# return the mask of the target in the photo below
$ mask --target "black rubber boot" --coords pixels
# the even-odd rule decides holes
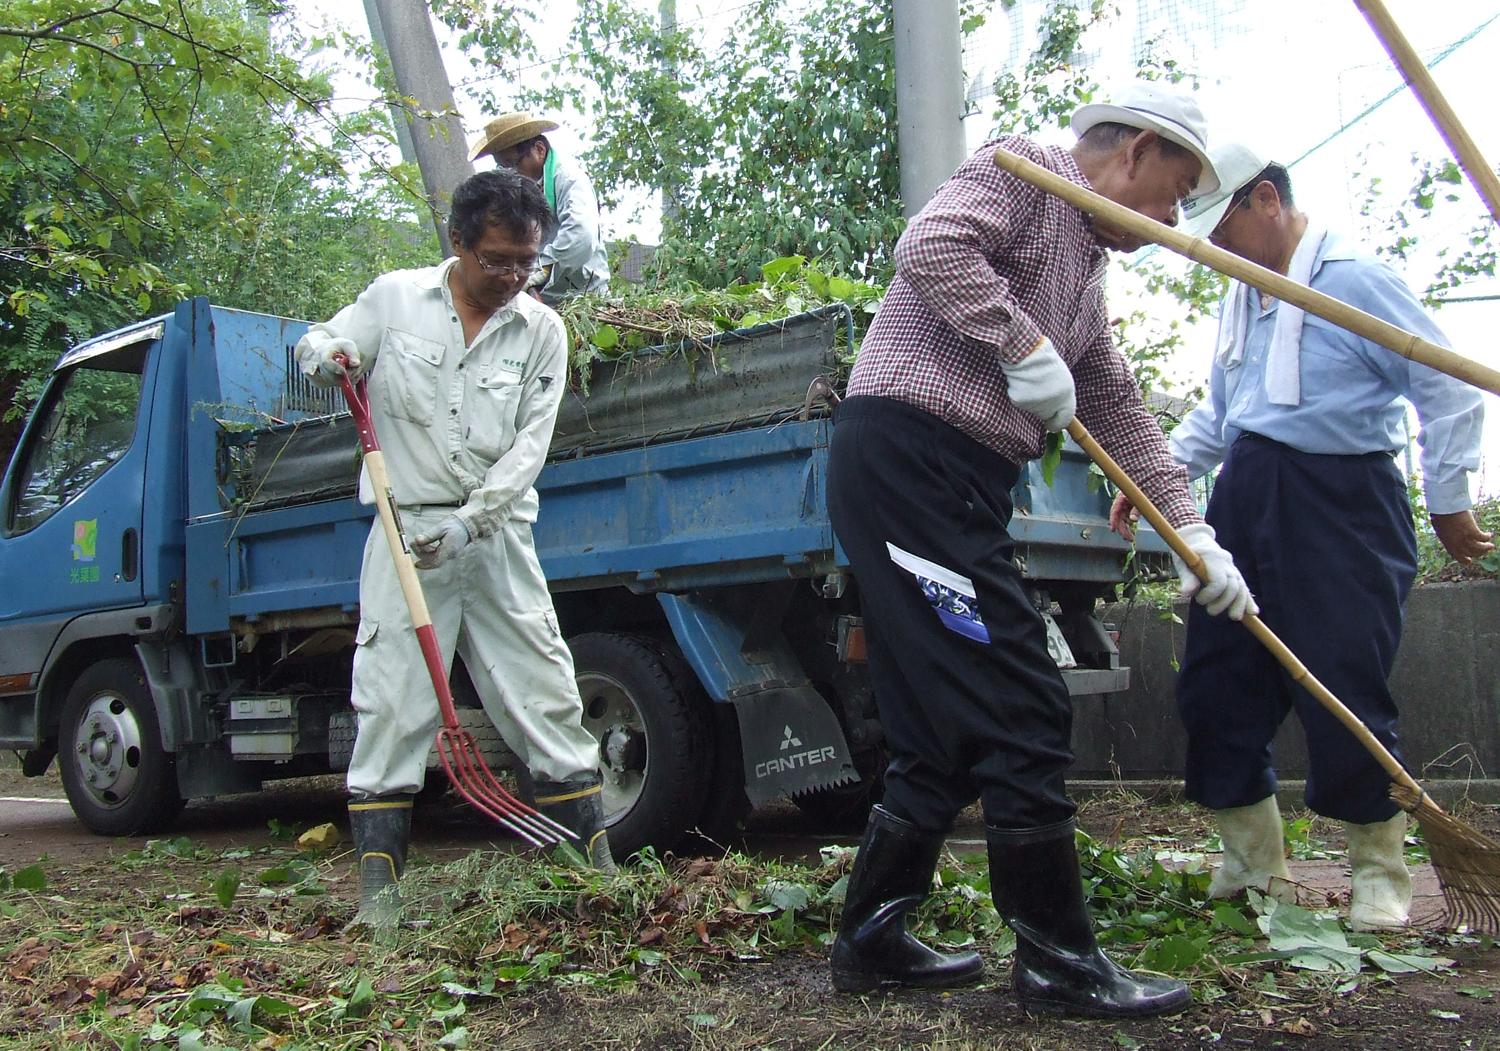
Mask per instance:
[[[398,884],[404,871],[410,834],[413,797],[409,794],[358,798],[349,802],[349,814],[360,878],[360,908],[352,922],[380,929],[391,929],[399,921],[401,905]]]
[[[999,914],[1017,935],[1013,972],[1015,994],[1024,1008],[1040,1013],[1117,1018],[1145,1017],[1176,1012],[1192,1003],[1188,986],[1171,978],[1135,974],[1116,965],[1098,948],[1084,899],[1072,819],[1032,829],[987,829],[992,896]]]
[[[612,873],[618,870],[611,855],[604,823],[605,818],[602,796],[602,778],[596,773],[573,781],[557,782],[537,780],[535,784],[535,805],[539,811],[575,834],[579,839],[569,842],[584,855],[593,867],[603,872]]]
[[[979,979],[984,965],[978,953],[941,954],[917,940],[906,928],[906,915],[928,895],[944,835],[940,832],[926,832],[877,804],[872,808],[869,823],[849,878],[839,932],[833,947],[831,961],[834,987],[842,992],[865,992],[886,984],[932,988],[959,986]]]

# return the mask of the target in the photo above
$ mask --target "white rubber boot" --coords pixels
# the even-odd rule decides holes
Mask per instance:
[[[1408,818],[1404,811],[1388,820],[1370,824],[1346,824],[1348,854],[1352,876],[1350,923],[1353,929],[1363,931],[1405,927],[1408,922],[1412,895],[1411,878],[1404,861],[1403,847]]]
[[[1212,898],[1229,898],[1240,894],[1249,886],[1285,902],[1294,903],[1297,895],[1285,861],[1284,830],[1275,794],[1254,804],[1213,812],[1219,827],[1223,850],[1223,861],[1210,880],[1209,893]]]

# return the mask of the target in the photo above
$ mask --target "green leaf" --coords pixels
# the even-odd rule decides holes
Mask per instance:
[[[1259,924],[1267,936],[1272,949],[1284,953],[1292,967],[1310,970],[1354,974],[1360,970],[1360,952],[1349,944],[1336,916],[1320,915],[1291,904],[1274,903],[1274,908],[1259,918]]]
[[[1142,965],[1149,969],[1171,973],[1186,972],[1196,967],[1203,960],[1209,941],[1208,935],[1197,938],[1180,935],[1173,935],[1153,940],[1143,953],[1141,959]]]
[[[695,1013],[687,1016],[687,1020],[690,1025],[696,1028],[716,1028],[719,1024],[719,1020],[716,1015],[703,1013]]]
[[[796,883],[773,881],[767,883],[764,889],[766,900],[778,910],[794,910],[806,908],[811,900],[811,894],[805,886]]]
[[[596,329],[592,336],[592,344],[603,352],[613,351],[620,343],[620,333],[618,329],[608,324],[603,324]]]
[[[449,1031],[436,1042],[438,1047],[453,1049],[461,1049],[469,1047],[469,1036],[467,1028],[462,1025]]]
[[[1064,444],[1064,436],[1062,432],[1052,432],[1047,435],[1044,453],[1040,461],[1040,467],[1044,483],[1049,487],[1053,485],[1056,469],[1061,462]]]
[[[839,276],[832,276],[829,280],[829,294],[836,299],[848,303],[857,303],[860,298],[860,286],[854,282]]]
[[[781,277],[795,272],[806,262],[805,257],[798,255],[793,255],[776,259],[763,265],[762,270],[762,279],[769,284],[775,284]]]
[[[315,865],[303,858],[293,858],[286,863],[263,870],[259,876],[260,883],[267,887],[300,885],[318,880],[318,872]]]
[[[241,883],[241,877],[238,869],[224,869],[212,883],[212,890],[221,907],[228,908],[233,902]]]
[[[368,976],[361,974],[356,982],[355,988],[346,1005],[345,1013],[352,1017],[363,1017],[370,1011],[373,1006],[375,998],[375,992],[371,981]]]
[[[44,890],[47,882],[45,873],[40,865],[32,865],[17,871],[12,878],[12,886],[17,890],[23,890],[37,892]]]
[[[1216,926],[1247,937],[1253,937],[1257,932],[1257,927],[1238,907],[1227,902],[1218,902],[1213,909],[1213,921]]]
[[[1415,954],[1400,954],[1388,952],[1382,949],[1368,949],[1365,954],[1368,959],[1384,972],[1394,974],[1417,973],[1432,973],[1454,965],[1455,961],[1448,958]]]

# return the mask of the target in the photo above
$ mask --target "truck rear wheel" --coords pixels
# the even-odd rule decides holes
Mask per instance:
[[[599,741],[606,820],[612,853],[622,860],[649,844],[660,852],[675,848],[698,822],[711,778],[712,751],[708,716],[695,686],[653,640],[638,636],[594,632],[569,640],[583,707],[583,726]]]
[[[99,662],[86,670],[69,691],[61,713],[59,749],[60,772],[71,807],[84,826],[101,835],[130,836],[159,830],[172,824],[184,805],[177,786],[174,757],[163,749],[154,704],[139,666],[134,660],[114,658]]]

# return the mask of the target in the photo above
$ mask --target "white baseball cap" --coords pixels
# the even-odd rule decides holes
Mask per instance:
[[[1182,203],[1180,228],[1191,237],[1205,237],[1212,233],[1223,219],[1236,195],[1261,176],[1273,163],[1250,147],[1240,142],[1227,142],[1212,148],[1211,153],[1215,168],[1220,178],[1220,187],[1210,192],[1198,191]]]
[[[1099,123],[1116,123],[1151,131],[1191,152],[1202,162],[1202,170],[1194,192],[1206,194],[1219,188],[1220,180],[1208,152],[1206,122],[1196,100],[1192,95],[1162,83],[1147,81],[1130,81],[1108,94],[1113,101],[1084,104],[1073,113],[1070,125],[1079,137]]]

